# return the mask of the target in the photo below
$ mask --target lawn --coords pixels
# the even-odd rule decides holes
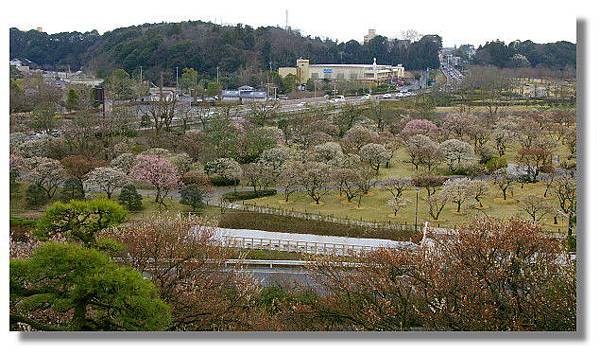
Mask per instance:
[[[298,211],[307,211],[336,217],[370,221],[415,224],[416,191],[412,188],[406,191],[402,197],[407,199],[407,205],[398,212],[398,216],[394,216],[392,210],[386,205],[391,194],[384,190],[375,189],[367,196],[362,199],[360,209],[357,202],[348,203],[345,199],[338,196],[337,191],[332,191],[323,198],[321,203],[317,205],[305,194],[301,192],[292,194],[287,204],[280,195],[266,197],[246,202],[251,204]],[[507,201],[503,200],[500,190],[491,183],[488,195],[482,200],[485,207],[481,210],[474,199],[468,200],[463,206],[461,213],[456,213],[456,205],[450,202],[445,207],[437,222],[428,215],[428,207],[425,201],[427,195],[425,190],[421,189],[419,196],[418,222],[428,221],[434,225],[447,226],[461,225],[481,216],[489,216],[504,219],[517,216],[527,219],[530,217],[521,208],[519,199],[527,194],[542,196],[545,189],[544,183],[539,183],[532,184],[525,184],[522,189],[519,183],[514,185],[514,197],[509,197]],[[554,214],[545,216],[541,224],[545,230],[566,230],[566,220],[558,217],[558,224],[553,223]],[[549,196],[548,199],[558,208],[557,200]]]

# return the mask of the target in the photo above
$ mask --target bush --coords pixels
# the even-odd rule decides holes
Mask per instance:
[[[182,183],[186,185],[190,185],[195,184],[201,186],[205,186],[210,184],[210,180],[206,174],[202,171],[197,170],[193,170],[185,173],[182,177]]]
[[[471,162],[466,164],[462,164],[458,166],[457,167],[453,173],[456,175],[460,175],[474,177],[480,176],[486,174],[486,170],[485,166],[480,164],[476,162]]]
[[[100,230],[120,224],[125,220],[127,213],[121,205],[114,201],[101,198],[85,201],[77,200],[73,200],[67,203],[60,202],[56,202],[49,207],[38,224],[36,234],[40,239],[46,239],[55,235],[61,235],[68,239],[80,242],[87,246],[91,246],[95,245],[95,239],[96,235]]]
[[[243,191],[231,192],[225,193],[222,197],[223,200],[230,202],[240,200],[246,200],[258,198],[262,197],[276,195],[278,190],[272,189],[266,189],[268,190],[250,191]]]
[[[230,186],[239,185],[240,181],[239,179],[229,179],[218,176],[215,176],[210,178],[210,182],[215,186]]]
[[[142,196],[137,191],[133,184],[128,184],[123,187],[118,197],[119,203],[124,206],[130,211],[137,211],[142,209]]]
[[[182,188],[180,192],[181,196],[180,203],[185,205],[189,205],[194,212],[204,207],[204,198],[208,192],[200,186],[196,184],[189,184],[191,185],[186,185]]]
[[[73,178],[69,178],[63,183],[63,187],[60,194],[60,199],[65,202],[72,200],[81,200],[85,198],[85,194],[84,190],[83,185],[79,179]]]
[[[500,157],[494,156],[488,160],[485,164],[486,169],[491,173],[499,169],[507,167],[507,161],[506,157]]]
[[[41,186],[36,184],[32,184],[27,188],[26,193],[26,199],[27,205],[31,207],[35,207],[43,205],[49,201],[48,197],[46,193]]]
[[[10,219],[10,228],[11,238],[18,240],[23,239],[27,237],[28,233],[35,229],[37,222],[36,220],[23,217],[11,216]]]

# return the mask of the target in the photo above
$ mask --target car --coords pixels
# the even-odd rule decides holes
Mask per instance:
[[[371,99],[371,95],[369,94],[367,94],[363,96],[362,95],[361,100],[367,100]]]
[[[299,102],[301,103],[297,103],[296,106],[297,107],[304,107],[306,104],[306,102]]]
[[[381,97],[384,99],[391,99],[392,97],[392,95],[388,93],[386,94],[385,94]]]

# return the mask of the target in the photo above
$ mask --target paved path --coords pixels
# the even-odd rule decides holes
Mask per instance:
[[[343,256],[372,251],[383,248],[392,248],[413,249],[418,248],[416,244],[410,242],[371,238],[359,238],[296,233],[274,232],[259,230],[222,228],[216,227],[196,226],[192,232],[200,234],[203,230],[208,230],[212,233],[214,241],[223,246],[251,249],[270,250],[314,254]]]

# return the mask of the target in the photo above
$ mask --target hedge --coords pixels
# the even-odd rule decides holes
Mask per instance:
[[[239,179],[229,179],[218,176],[215,176],[210,178],[210,182],[215,186],[230,186],[239,185],[240,181]]]
[[[226,193],[222,196],[223,200],[230,202],[240,200],[246,200],[263,197],[268,196],[276,195],[278,190],[272,189],[265,189],[267,190],[249,191],[244,191],[230,192]]]

